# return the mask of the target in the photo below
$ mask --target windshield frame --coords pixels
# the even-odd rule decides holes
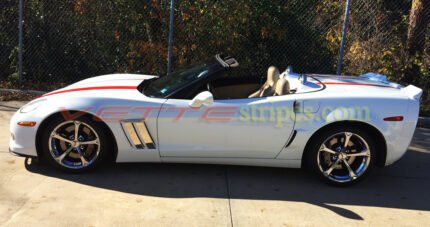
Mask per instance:
[[[177,94],[184,90],[194,86],[197,84],[201,84],[206,83],[216,78],[216,74],[217,75],[226,70],[229,69],[222,65],[217,61],[212,61],[214,62],[199,65],[175,72],[166,76],[157,78],[148,82],[143,81],[139,86],[143,85],[142,89],[139,89],[145,96],[153,98],[169,98],[173,97]],[[154,93],[148,94],[148,90],[152,86],[156,85],[157,81],[161,82],[165,82],[165,80],[174,80],[176,76],[180,76],[181,73],[186,73],[187,71],[191,71],[189,73],[193,74],[191,80],[186,80],[180,85],[167,92],[166,94],[163,94],[159,91],[155,91]],[[197,76],[204,72],[208,70],[207,75],[200,77]],[[193,69],[197,68],[200,67],[202,68],[196,72],[192,72]],[[162,88],[158,88],[157,90],[164,89]],[[175,86],[175,84],[171,84],[169,85]]]

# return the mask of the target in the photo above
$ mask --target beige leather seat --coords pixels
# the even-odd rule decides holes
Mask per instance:
[[[281,78],[276,83],[275,88],[275,92],[274,96],[280,96],[290,94],[290,85],[287,79]]]
[[[270,66],[267,73],[267,80],[259,90],[249,96],[249,98],[265,97],[272,96],[275,94],[275,89],[276,83],[279,79],[280,75],[280,72],[278,68],[274,66]]]

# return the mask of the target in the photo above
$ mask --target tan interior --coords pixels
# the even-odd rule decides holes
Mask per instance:
[[[212,88],[215,98],[219,100],[224,99],[232,99],[253,98],[275,96],[280,96],[292,93],[290,90],[290,86],[289,81],[283,78],[280,78],[280,71],[274,66],[270,66],[267,73],[267,78],[266,82],[262,85],[257,81],[253,79],[249,81],[245,79],[244,81],[240,79],[239,81],[234,79],[231,81],[224,81],[224,84],[217,84]]]
[[[279,79],[280,75],[280,72],[278,68],[274,66],[270,66],[267,73],[267,80],[259,90],[251,94],[249,97],[250,98],[264,97],[273,96],[275,93],[275,87],[276,83]]]
[[[245,98],[256,90],[260,88],[261,84],[256,84],[251,83],[247,84],[243,84],[231,85],[214,88],[216,94],[218,99],[236,99]]]
[[[275,91],[275,96],[280,96],[288,94],[290,94],[290,86],[288,80],[281,78],[276,82]]]

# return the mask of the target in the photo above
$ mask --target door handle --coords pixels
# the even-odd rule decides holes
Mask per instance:
[[[294,100],[294,112],[297,113],[303,113],[303,101],[296,100],[295,102]]]

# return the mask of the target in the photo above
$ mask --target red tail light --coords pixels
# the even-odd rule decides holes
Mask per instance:
[[[395,116],[391,117],[388,117],[384,118],[384,121],[403,121],[404,119],[404,117],[402,116]]]

